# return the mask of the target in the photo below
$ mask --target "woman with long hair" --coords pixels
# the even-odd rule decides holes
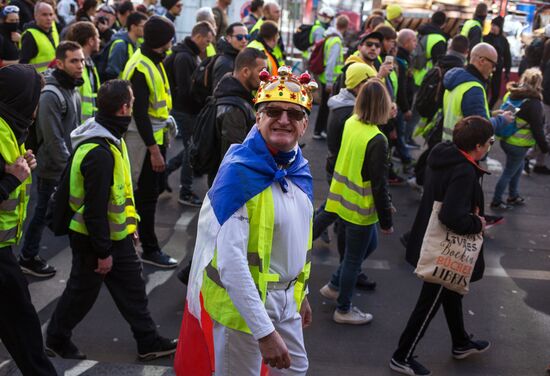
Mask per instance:
[[[76,20],[79,21],[86,21],[93,22],[96,14],[96,9],[98,4],[97,0],[85,0],[83,3],[81,8],[77,11],[76,16]]]
[[[544,117],[542,109],[542,85],[543,79],[541,71],[537,68],[530,68],[524,72],[518,83],[510,82],[507,87],[509,94],[502,107],[513,106],[519,110],[516,116],[516,123],[517,131],[509,137],[501,139],[500,144],[506,156],[506,161],[504,169],[497,183],[491,205],[492,209],[506,209],[515,205],[523,205],[525,200],[519,193],[519,181],[524,168],[525,158],[530,148],[536,145],[540,153],[547,153],[549,149],[544,133]],[[505,203],[502,199],[502,196],[508,187],[508,197]]]

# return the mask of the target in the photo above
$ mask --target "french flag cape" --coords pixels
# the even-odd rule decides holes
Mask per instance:
[[[288,169],[278,169],[275,161],[255,124],[242,144],[233,144],[224,157],[214,182],[205,199],[199,215],[198,229],[188,287],[185,307],[174,365],[177,376],[210,376],[214,373],[215,358],[214,360],[213,323],[203,305],[201,290],[203,279],[203,271],[213,258],[218,234],[226,220],[249,200],[267,188],[274,182],[279,182],[282,187],[286,185],[285,178],[289,179],[313,200],[312,178],[307,160],[303,156],[298,147],[295,159]],[[264,367],[261,375],[267,374]]]

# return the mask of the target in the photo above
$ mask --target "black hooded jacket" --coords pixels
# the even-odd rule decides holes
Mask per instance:
[[[213,95],[217,100],[229,97],[243,105],[239,107],[235,105],[223,104],[217,106],[217,111],[216,120],[218,132],[220,136],[220,162],[232,143],[242,143],[249,131],[255,123],[255,113],[252,102],[253,98],[252,93],[243,86],[238,80],[229,73],[223,77],[214,91]],[[241,107],[246,109],[246,111],[242,111]]]
[[[239,50],[235,49],[230,43],[225,40],[225,38],[221,38],[218,43],[216,47],[218,54],[215,62],[213,68],[213,79],[212,86],[214,89],[225,74],[233,71],[235,59],[239,52]]]
[[[420,26],[417,30],[419,37],[426,36],[432,34],[439,34],[443,36],[448,40],[448,35],[442,31],[440,27],[432,23],[428,23]],[[445,55],[447,48],[447,43],[442,41],[437,43],[432,47],[431,54],[434,65],[438,62],[439,59]]]
[[[473,162],[469,161],[453,143],[447,142],[436,145],[428,157],[423,197],[414,222],[407,245],[406,254],[406,259],[415,268],[419,258],[423,240],[435,200],[443,203],[438,219],[447,227],[454,232],[462,235],[479,233],[482,229],[482,222],[474,213],[478,208],[480,217],[484,215],[484,199],[480,179],[486,172]],[[482,278],[485,267],[482,250],[473,270],[472,281],[476,281]]]

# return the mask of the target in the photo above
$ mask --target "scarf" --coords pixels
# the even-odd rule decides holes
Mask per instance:
[[[109,131],[116,139],[121,139],[126,132],[131,121],[131,116],[123,116],[109,115],[99,110],[95,117],[95,121]]]

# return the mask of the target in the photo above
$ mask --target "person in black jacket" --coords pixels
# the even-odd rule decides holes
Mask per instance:
[[[0,24],[0,65],[4,66],[12,64],[16,64],[19,60],[19,42],[21,37],[20,33],[19,8],[13,5],[8,5],[3,8],[0,17],[2,21]]]
[[[432,15],[430,23],[420,25],[417,30],[419,39],[423,37],[433,34],[439,34],[443,36],[448,40],[448,36],[442,29],[446,21],[446,17],[445,13],[441,11],[437,11]],[[438,43],[434,44],[430,52],[432,62],[434,67],[436,65],[439,59],[445,55],[447,48],[447,43],[443,41],[439,41]]]
[[[177,123],[178,133],[182,138],[184,149],[168,162],[166,174],[168,175],[181,166],[180,177],[180,191],[178,200],[181,204],[200,208],[202,202],[192,190],[193,174],[189,161],[187,150],[193,131],[196,117],[202,107],[193,97],[191,93],[191,76],[200,63],[200,55],[213,40],[215,34],[211,25],[206,20],[195,24],[190,35],[173,47],[171,55],[165,61],[166,71],[170,84],[173,101],[173,107],[171,114]]]
[[[510,72],[512,59],[511,56],[509,43],[506,37],[503,33],[504,17],[498,16],[491,21],[491,32],[483,40],[495,48],[498,54],[497,66],[492,76],[491,85],[491,95],[488,107],[492,109],[499,99],[500,97],[500,93],[503,71],[504,69],[504,76],[506,83],[510,78]]]
[[[19,10],[20,26],[24,26],[28,23],[32,22],[34,19],[34,11],[35,3],[30,0],[11,0],[10,5],[18,6]]]
[[[75,202],[73,191],[77,182],[81,181],[83,194],[81,208],[72,216],[69,234],[73,257],[71,272],[65,289],[58,302],[47,329],[46,348],[48,355],[71,359],[85,359],[86,357],[71,340],[72,331],[90,310],[95,302],[104,282],[121,313],[130,325],[138,347],[138,360],[150,360],[172,354],[176,351],[177,341],[161,337],[147,307],[147,299],[141,264],[133,244],[136,225],[136,218],[130,172],[115,162],[118,153],[122,165],[129,162],[125,144],[122,138],[130,123],[134,98],[128,81],[112,80],[103,84],[98,92],[97,103],[98,111],[95,117],[72,132],[71,139],[74,151],[64,179],[61,183],[60,191],[70,191],[69,202]],[[119,185],[114,186],[116,168],[122,169],[122,186],[126,185],[126,199],[122,198],[123,212],[110,208],[121,202]],[[60,198],[56,202],[55,210],[60,210],[70,204]],[[90,144],[97,145],[86,153],[78,154],[81,147]],[[113,232],[120,233],[126,231],[126,236],[120,239],[114,237]],[[113,216],[123,217],[121,230]],[[73,227],[74,222],[79,223],[78,227]],[[85,228],[78,231],[79,225]]]
[[[243,50],[247,45],[250,39],[250,37],[246,28],[243,23],[237,22],[227,26],[226,35],[219,40],[216,49],[219,52],[213,67],[213,76],[212,87],[216,88],[217,84],[226,73],[233,72],[235,60],[239,52]]]
[[[455,127],[453,133],[453,141],[438,144],[430,153],[423,196],[418,210],[407,246],[406,259],[414,268],[417,264],[424,237],[432,211],[434,201],[443,202],[438,218],[441,223],[457,234],[465,235],[481,233],[485,228],[483,191],[479,180],[486,172],[476,163],[486,155],[494,141],[492,123],[478,115],[462,119]],[[409,375],[431,375],[430,371],[417,361],[413,355],[415,348],[442,304],[452,339],[452,354],[457,359],[463,359],[470,355],[486,351],[491,346],[488,341],[472,340],[465,330],[462,309],[462,295],[447,289],[440,285],[424,282],[417,303],[399,340],[398,348],[394,353],[390,363],[390,368],[398,372]],[[481,250],[473,271],[471,281],[476,281],[482,278],[484,267],[483,249]]]

